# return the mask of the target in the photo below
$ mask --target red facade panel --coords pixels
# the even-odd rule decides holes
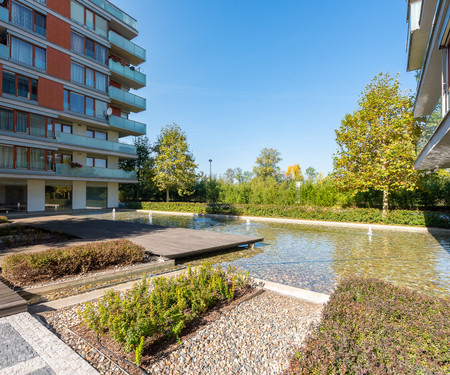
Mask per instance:
[[[111,106],[112,111],[112,115],[116,116],[121,117],[121,109],[117,107],[113,106]]]
[[[48,46],[47,51],[47,73],[58,78],[63,79],[67,81],[71,81],[71,60],[70,56],[62,52],[52,48]]]
[[[110,86],[112,86],[116,88],[121,89],[121,84],[115,81],[111,80],[110,82]]]
[[[53,109],[63,111],[63,106],[64,88],[63,84],[46,79],[40,76],[38,84],[38,102],[40,106]]]
[[[70,50],[71,44],[71,31],[70,24],[56,17],[51,14],[47,14],[47,40],[64,48]]]
[[[46,3],[47,3],[47,7],[68,18],[70,18],[70,0],[47,0]]]

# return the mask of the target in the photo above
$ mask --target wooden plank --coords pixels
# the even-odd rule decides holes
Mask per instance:
[[[26,301],[11,289],[0,281],[0,317],[3,317],[27,311],[28,306]]]

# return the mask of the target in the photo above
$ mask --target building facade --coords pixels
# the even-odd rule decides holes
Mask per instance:
[[[423,117],[427,120],[425,128],[418,145],[418,156],[414,167],[419,170],[434,170],[440,168],[450,168],[450,58],[450,0],[408,0],[408,11],[407,18],[409,29],[407,71],[418,70],[418,82],[414,112],[415,117]]]
[[[137,66],[146,61],[146,51],[131,41],[138,35],[136,20],[106,0],[0,0],[0,212],[82,209],[98,207],[118,207],[118,184],[136,182],[136,174],[119,169],[120,160],[136,158],[136,147],[120,142],[122,137],[145,135],[146,125],[132,120],[132,114],[146,110],[146,100],[130,91],[146,86],[146,77]]]

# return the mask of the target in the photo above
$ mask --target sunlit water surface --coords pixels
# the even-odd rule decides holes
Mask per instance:
[[[165,215],[153,213],[152,224],[170,227],[179,227],[260,237],[264,237],[264,244],[258,244],[254,250],[246,249],[208,256],[209,263],[225,265],[232,264],[250,272],[251,276],[271,281],[324,293],[330,293],[339,278],[354,275],[369,277],[375,277],[431,294],[450,297],[450,235],[373,230],[373,235],[367,235],[367,229],[261,222],[253,222],[249,224],[240,220],[200,218],[195,219],[189,216]],[[114,219],[149,224],[149,216],[142,213],[132,212],[117,212]],[[102,214],[95,217],[112,219],[112,214]],[[184,263],[197,264],[202,260],[196,259]]]

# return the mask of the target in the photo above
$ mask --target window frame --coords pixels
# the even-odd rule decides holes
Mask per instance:
[[[46,71],[47,63],[47,49],[35,45],[15,36],[9,35],[10,41],[9,45],[10,53],[10,58],[14,61],[16,61],[22,64],[33,67],[40,70]],[[32,63],[30,64],[27,62],[13,58],[13,40],[17,40],[23,43],[25,43],[31,46],[32,48]],[[44,51],[44,68],[42,68],[36,65],[36,48],[38,48]]]
[[[28,31],[30,31],[43,37],[46,38],[47,34],[46,35],[47,27],[47,19],[46,15],[39,12],[34,9],[27,6],[14,0],[10,2],[11,6],[10,7],[9,21],[13,24]],[[30,11],[32,16],[31,21],[31,28],[28,28],[18,23],[14,22],[13,17],[13,7],[15,6],[22,7]],[[38,31],[36,31],[36,14],[37,14],[42,17],[43,17],[45,25],[44,31],[44,35]]]
[[[55,122],[54,118],[33,113],[23,111],[2,106],[0,107],[2,110],[13,111],[13,130],[1,130],[4,131],[22,134],[40,138],[43,139],[55,139],[55,133],[54,131],[55,127]],[[44,118],[45,125],[44,127],[45,129],[44,136],[42,137],[31,134],[31,115],[40,116]],[[27,118],[27,132],[18,131],[17,126],[18,120],[17,122],[18,113],[26,114]],[[49,132],[48,128],[49,124],[53,126],[53,133],[51,137],[49,137]]]

